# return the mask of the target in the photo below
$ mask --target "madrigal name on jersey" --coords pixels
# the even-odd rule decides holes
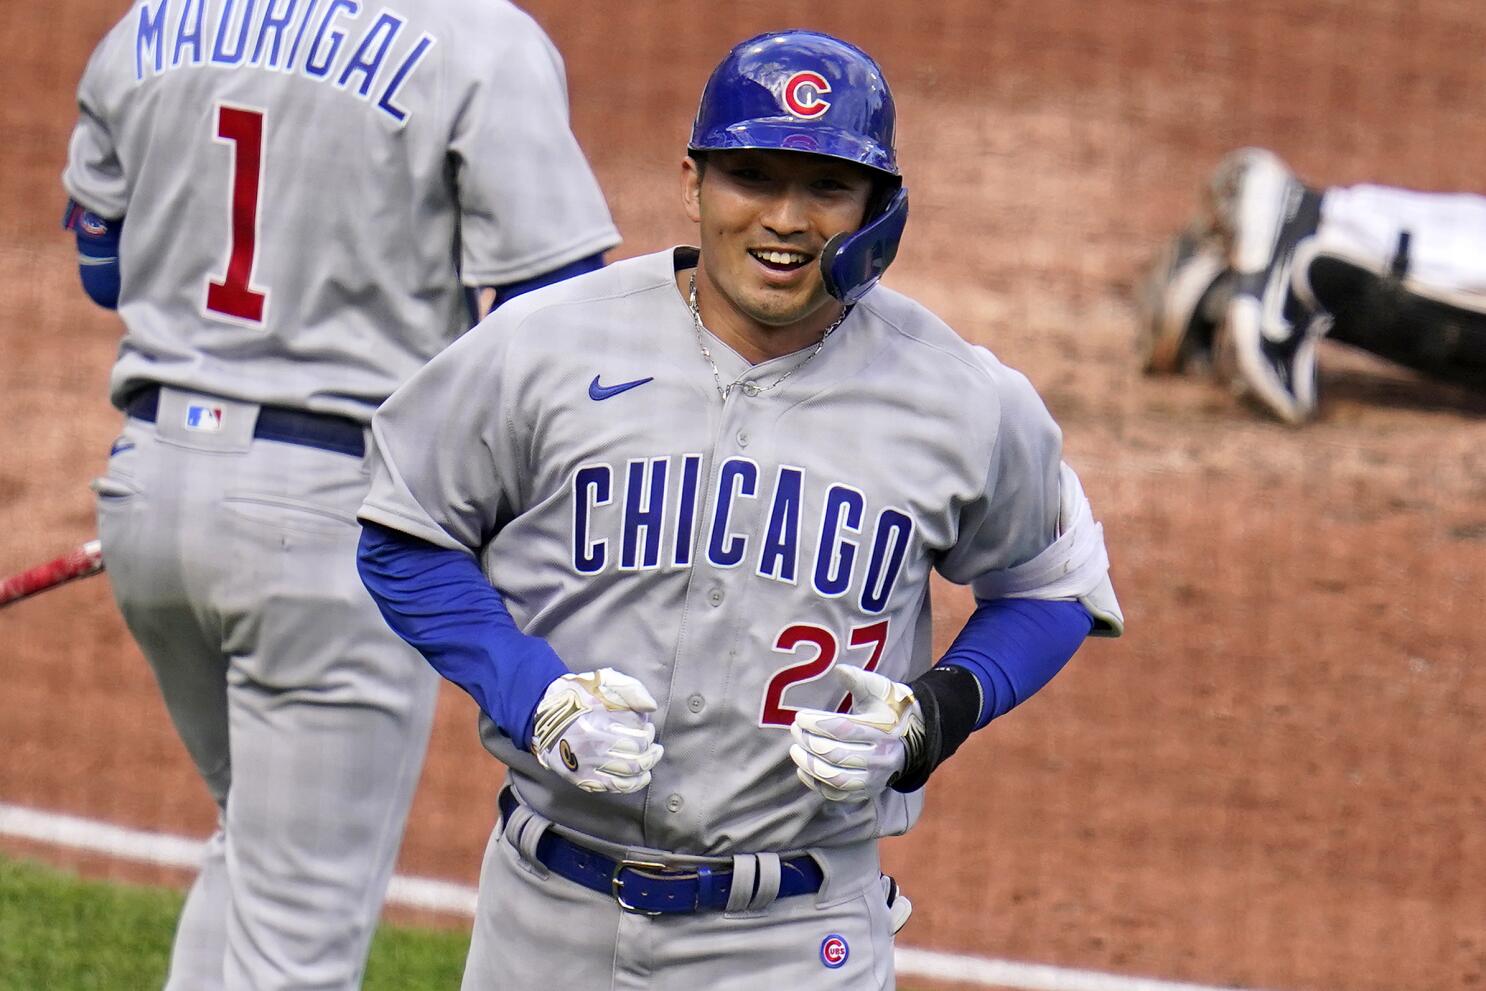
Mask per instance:
[[[870,521],[866,497],[860,489],[837,481],[826,486],[820,500],[807,499],[806,472],[800,468],[780,465],[772,480],[763,478],[758,462],[731,456],[717,468],[709,506],[702,506],[701,454],[631,460],[621,469],[602,463],[584,465],[573,472],[569,492],[572,507],[571,562],[578,574],[595,575],[613,567],[623,571],[690,568],[694,552],[719,570],[749,566],[758,577],[790,584],[806,583],[821,597],[838,598],[855,588],[859,607],[866,613],[881,613],[888,604],[913,536],[913,520],[898,508],[884,507]],[[801,534],[806,516],[818,521],[812,540]],[[751,528],[741,522],[745,517],[759,521]]]
[[[208,11],[206,0],[155,0],[139,7],[135,48],[136,82],[185,66],[252,67],[284,73],[296,73],[309,80],[326,83],[370,101],[401,125],[409,114],[395,102],[399,91],[436,40],[425,31],[416,40],[403,36],[409,19],[384,6],[374,19],[360,20],[360,0],[224,0],[216,11]]]

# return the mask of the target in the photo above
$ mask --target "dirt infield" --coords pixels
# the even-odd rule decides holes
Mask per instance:
[[[1292,431],[1245,411],[1209,382],[1145,380],[1136,369],[1129,290],[1139,264],[1190,212],[1201,179],[1224,151],[1246,142],[1274,147],[1315,183],[1370,181],[1486,193],[1486,17],[1476,0],[1105,0],[944,0],[933,3],[570,4],[531,5],[566,56],[576,127],[608,193],[630,255],[688,238],[673,175],[705,70],[747,32],[800,24],[836,31],[878,54],[900,97],[901,153],[914,206],[902,253],[889,278],[1031,377],[1065,430],[1067,449],[1103,521],[1130,633],[1121,641],[1091,643],[1037,700],[978,736],[930,786],[929,815],[886,854],[918,906],[905,940],[921,947],[1196,982],[1303,991],[1475,988],[1486,984],[1486,785],[1479,759],[1486,737],[1486,623],[1486,400],[1405,376],[1328,344],[1322,356],[1322,420]],[[88,480],[100,471],[118,421],[103,399],[118,326],[78,293],[70,245],[56,227],[72,90],[90,48],[124,4],[61,0],[0,8],[0,304],[0,573],[52,556],[93,534]],[[89,580],[0,613],[0,800],[199,836],[211,827],[211,806],[168,725],[147,670],[115,615],[104,580]],[[475,742],[472,702],[447,692],[400,869],[472,883],[492,813],[499,768]],[[937,597],[942,639],[969,610],[964,591],[943,587]]]

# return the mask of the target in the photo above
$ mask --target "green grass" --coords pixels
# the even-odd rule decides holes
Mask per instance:
[[[168,964],[171,939],[183,897],[179,892],[108,882],[86,881],[50,868],[0,857],[0,991],[112,991],[161,988]],[[375,937],[362,991],[437,991],[458,988],[468,945],[466,934],[382,926]]]
[[[175,922],[181,906],[181,893],[114,883],[84,881],[49,868],[0,858],[0,991],[111,991],[158,988],[163,984]],[[458,989],[469,940],[465,934],[383,926],[376,936],[363,987],[367,991],[409,991],[413,989]]]

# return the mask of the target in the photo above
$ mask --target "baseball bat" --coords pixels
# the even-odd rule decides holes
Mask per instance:
[[[0,608],[74,580],[94,575],[104,570],[104,565],[100,540],[94,539],[51,561],[33,567],[0,581]]]

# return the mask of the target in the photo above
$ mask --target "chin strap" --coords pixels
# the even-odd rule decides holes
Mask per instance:
[[[820,261],[825,287],[832,296],[849,305],[857,302],[874,286],[895,257],[908,215],[908,202],[906,188],[900,186],[892,193],[885,206],[872,220],[856,231],[836,235],[828,241],[820,257]]]

